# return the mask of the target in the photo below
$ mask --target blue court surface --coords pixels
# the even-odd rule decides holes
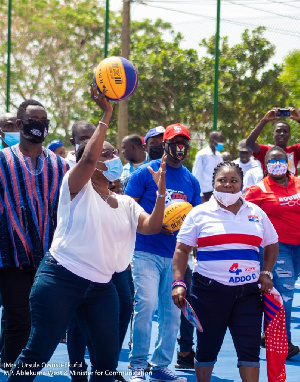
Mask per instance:
[[[241,381],[238,370],[236,366],[237,362],[235,350],[229,333],[227,333],[220,353],[211,378],[211,382],[236,382]],[[35,379],[38,382],[68,382],[70,378],[68,370],[68,357],[66,344],[59,344],[47,367],[43,369],[42,374]],[[297,282],[295,293],[292,316],[292,340],[295,345],[300,345],[300,281]],[[287,382],[300,382],[300,354],[299,354],[286,362]],[[122,372],[124,378],[128,381],[130,377],[130,371],[128,368],[128,362],[129,350],[128,346],[129,336],[129,331],[128,331],[119,360],[118,371]],[[261,349],[261,361],[260,382],[267,382],[266,361],[265,349]],[[190,371],[176,371],[177,375],[186,377],[188,382],[196,380],[194,372]],[[149,358],[154,349],[154,345],[157,332],[157,324],[154,319],[153,326],[152,339]],[[176,350],[175,350],[172,364],[169,367],[175,372],[174,366],[176,362]],[[6,381],[6,377],[0,368],[0,382]],[[86,352],[86,360],[89,365],[89,359],[88,352]]]

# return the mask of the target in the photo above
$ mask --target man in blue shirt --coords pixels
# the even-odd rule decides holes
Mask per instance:
[[[171,296],[171,285],[173,280],[172,259],[175,248],[177,232],[172,233],[163,228],[159,234],[148,236],[137,234],[136,244],[132,264],[132,269],[135,288],[135,309],[133,325],[133,344],[130,356],[130,363],[133,369],[132,382],[145,382],[144,370],[147,366],[147,358],[149,351],[151,335],[152,316],[158,305],[158,323],[159,327],[155,350],[151,362],[152,368],[151,381],[186,381],[186,378],[178,377],[167,368],[172,361],[180,319],[180,311],[174,306]],[[165,197],[166,205],[179,199],[189,202],[194,206],[200,204],[200,184],[187,168],[182,165],[188,151],[190,138],[188,129],[180,124],[174,124],[167,127],[163,137],[163,147],[167,156],[166,183],[167,188]],[[147,168],[148,164],[155,172],[159,167],[162,159],[156,159],[138,168],[132,175],[124,192],[139,202],[146,212],[151,213],[155,204],[157,188]]]

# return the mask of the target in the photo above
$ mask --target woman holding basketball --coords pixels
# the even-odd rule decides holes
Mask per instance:
[[[186,292],[183,280],[188,257],[193,247],[197,245],[197,262],[193,274],[191,292],[191,304],[203,327],[203,333],[197,332],[197,346],[194,363],[198,382],[210,382],[212,371],[222,344],[227,328],[230,330],[238,357],[238,365],[241,378],[243,382],[257,382],[259,378],[259,360],[262,313],[262,305],[260,292],[269,292],[273,285],[269,275],[272,270],[276,260],[278,252],[277,235],[267,215],[258,207],[242,199],[242,190],[243,173],[239,166],[232,162],[227,161],[221,163],[215,168],[213,176],[213,195],[207,203],[196,207],[188,214],[178,235],[173,261],[174,278],[172,295],[174,303],[181,309]],[[259,245],[264,246],[264,262],[261,272],[259,261]]]
[[[119,178],[122,165],[117,152],[109,143],[104,141],[109,122],[112,114],[112,107],[105,97],[98,97],[96,87],[91,87],[91,97],[104,112],[103,117],[89,141],[82,143],[77,152],[77,165],[66,174],[61,187],[58,211],[58,223],[51,248],[39,267],[32,289],[30,298],[31,318],[31,332],[28,342],[15,363],[8,380],[32,381],[40,370],[47,364],[66,330],[69,322],[75,312],[81,328],[84,331],[92,365],[90,381],[114,381],[114,374],[117,366],[119,352],[118,329],[118,295],[111,279],[113,272],[121,272],[128,266],[133,252],[136,233],[149,234],[159,233],[164,213],[166,187],[165,183],[166,159],[164,158],[157,172],[149,169],[158,188],[158,197],[153,211],[150,216],[130,197],[113,193],[108,188],[109,182]]]
[[[291,315],[295,284],[300,273],[300,222],[299,218],[300,214],[300,178],[292,176],[288,171],[288,159],[287,155],[282,148],[275,146],[266,153],[265,161],[266,169],[265,176],[262,181],[248,189],[245,194],[245,199],[257,205],[265,211],[274,226],[279,237],[279,253],[276,265],[274,271],[274,286],[282,296],[285,310],[288,344],[288,352],[287,359],[291,358],[299,353],[299,347],[295,345],[291,342]]]

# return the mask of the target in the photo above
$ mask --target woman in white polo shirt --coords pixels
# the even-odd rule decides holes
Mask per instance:
[[[122,164],[115,149],[108,143],[104,141],[109,122],[112,114],[112,107],[106,98],[98,96],[96,88],[92,86],[91,93],[92,98],[105,113],[90,140],[82,143],[78,149],[76,166],[65,175],[61,188],[58,210],[58,222],[51,248],[42,261],[35,278],[30,297],[31,321],[31,333],[25,349],[23,349],[12,370],[9,381],[32,381],[40,370],[47,364],[66,330],[68,324],[75,313],[86,340],[92,366],[90,381],[102,381],[113,382],[119,354],[118,327],[119,315],[118,296],[114,285],[111,280],[113,272],[122,272],[128,265],[132,256],[137,232],[148,235],[160,232],[164,213],[166,187],[165,183],[166,157],[163,157],[161,165],[157,172],[149,169],[158,188],[157,200],[151,215],[147,214],[134,200],[126,195],[119,195],[108,190],[109,182],[119,178],[122,171]]]
[[[188,214],[177,237],[177,244],[173,260],[174,278],[172,296],[175,304],[180,308],[186,293],[182,282],[189,255],[193,247],[197,245],[197,262],[193,274],[191,294],[191,303],[203,327],[203,333],[197,332],[197,346],[195,358],[195,366],[197,382],[209,382],[215,362],[228,327],[230,330],[238,356],[238,366],[242,381],[258,382],[259,378],[259,359],[262,311],[261,292],[269,292],[273,285],[270,276],[278,254],[278,238],[274,228],[266,215],[259,207],[242,199],[241,194],[243,174],[238,164],[228,161],[219,164],[215,169],[213,176],[214,193],[209,202],[196,207]],[[264,246],[264,262],[261,272],[259,260],[259,245]]]

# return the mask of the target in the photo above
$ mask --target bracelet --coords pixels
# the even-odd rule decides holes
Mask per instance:
[[[260,274],[264,274],[268,276],[272,281],[273,278],[273,273],[270,271],[261,271]]]
[[[178,279],[176,280],[174,280],[172,284],[172,290],[177,287],[179,286],[184,288],[187,292],[187,287],[185,282],[183,281],[185,280]]]
[[[167,193],[163,194],[159,194],[157,190],[156,193],[156,194],[158,198],[162,198],[167,196]]]
[[[102,121],[99,121],[98,124],[102,124],[106,126],[107,128],[108,126],[109,125]]]

